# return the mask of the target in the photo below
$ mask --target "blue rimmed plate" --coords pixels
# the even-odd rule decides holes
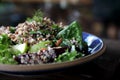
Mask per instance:
[[[83,57],[77,59],[73,61],[72,61],[57,63],[44,64],[38,65],[12,65],[0,64],[0,71],[2,72],[17,73],[27,73],[25,72],[29,73],[37,71],[42,71],[42,72],[51,70],[55,70],[58,69],[65,68],[73,66],[87,62],[95,58],[96,58],[102,54],[105,50],[105,46],[102,40],[98,37],[94,35],[90,34],[86,32],[83,32],[83,40],[88,43],[87,44],[89,47],[89,49],[88,49],[90,53],[87,55]]]

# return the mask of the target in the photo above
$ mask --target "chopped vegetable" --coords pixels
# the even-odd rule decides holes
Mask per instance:
[[[34,45],[30,47],[30,52],[36,52],[44,48],[47,48],[50,44],[52,42],[48,41],[40,41],[39,43],[35,44]]]
[[[61,44],[62,40],[62,38],[58,39],[60,40],[56,40],[58,41],[54,44],[57,46],[59,46]]]
[[[19,53],[25,53],[27,51],[28,47],[27,43],[22,43],[24,44],[18,44],[14,46],[13,45],[13,49],[15,49],[19,51],[21,52]]]

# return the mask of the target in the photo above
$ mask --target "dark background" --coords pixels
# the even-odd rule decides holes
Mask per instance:
[[[120,1],[118,0],[0,0],[0,26],[4,25],[5,26],[14,26],[19,25],[17,24],[23,22],[27,19],[25,18],[32,16],[34,12],[38,9],[40,9],[44,12],[45,16],[49,17],[53,20],[58,23],[62,21],[64,25],[68,25],[69,24],[73,21],[76,20],[80,22],[82,26],[83,30],[91,33],[103,38],[118,40],[120,39],[120,18]]]
[[[72,78],[80,80],[120,80],[120,63],[119,65],[120,59],[120,12],[120,0],[0,0],[0,26],[16,26],[20,23],[21,23],[25,21],[27,17],[31,17],[33,14],[37,9],[41,9],[44,12],[45,16],[49,17],[57,23],[62,22],[63,22],[64,25],[67,25],[71,23],[72,21],[77,20],[81,25],[84,31],[94,34],[99,37],[104,40],[106,47],[107,45],[106,50],[103,55],[102,55],[96,59],[85,64],[81,66],[81,65],[65,70],[61,72],[55,73],[52,76],[52,77],[55,77],[54,80],[56,79],[65,80],[67,79],[72,80]],[[7,76],[2,74],[0,76],[1,78],[16,79],[16,80],[21,79],[29,79],[34,80],[38,79],[39,80],[39,78],[34,78],[36,79],[30,78],[25,78],[25,76],[21,77],[17,77],[13,76],[14,77],[9,76],[5,77]],[[53,80],[54,79],[52,78],[49,79]],[[45,76],[47,77],[49,75]],[[51,74],[50,76],[48,77],[51,77]]]

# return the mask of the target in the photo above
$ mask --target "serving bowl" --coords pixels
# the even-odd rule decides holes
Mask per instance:
[[[82,32],[83,40],[88,43],[86,44],[89,46],[88,51],[89,49],[89,54],[83,57],[81,57],[77,59],[73,60],[75,61],[70,61],[58,63],[50,63],[46,64],[30,65],[12,65],[4,64],[0,64],[0,72],[15,73],[27,73],[25,72],[30,73],[37,71],[42,72],[51,70],[55,70],[65,68],[71,67],[79,64],[82,64],[89,61],[94,59],[101,55],[105,50],[105,45],[101,38],[100,38],[96,36],[86,32]]]

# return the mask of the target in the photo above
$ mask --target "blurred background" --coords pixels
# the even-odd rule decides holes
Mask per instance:
[[[54,21],[57,23],[62,22],[63,22],[64,25],[67,25],[71,23],[72,21],[77,20],[81,25],[84,31],[94,34],[97,36],[98,36],[103,39],[107,47],[106,46],[106,50],[104,54],[92,62],[82,67],[83,72],[82,75],[79,66],[76,69],[76,74],[74,74],[73,70],[66,72],[66,73],[66,77],[70,71],[71,73],[70,77],[75,75],[74,79],[78,78],[75,76],[79,76],[78,74],[80,71],[80,75],[86,79],[80,79],[83,80],[120,80],[120,48],[119,50],[120,44],[120,0],[0,0],[0,26],[16,26],[20,23],[24,22],[25,21],[27,17],[31,17],[34,13],[36,10],[41,9],[44,13],[45,16],[49,17]],[[65,74],[61,73],[61,75],[65,75]],[[96,77],[97,77],[97,79],[93,79]],[[70,80],[72,79],[67,79]]]
[[[37,9],[41,9],[44,12],[45,16],[49,17],[53,20],[58,23],[62,21],[64,25],[67,25],[73,21],[76,20],[80,23],[84,31],[94,34],[102,38],[104,38],[118,40],[120,39],[120,18],[120,0],[0,0],[0,26],[15,26],[19,24],[17,23],[21,23],[25,21],[27,17],[28,17],[32,16]]]

